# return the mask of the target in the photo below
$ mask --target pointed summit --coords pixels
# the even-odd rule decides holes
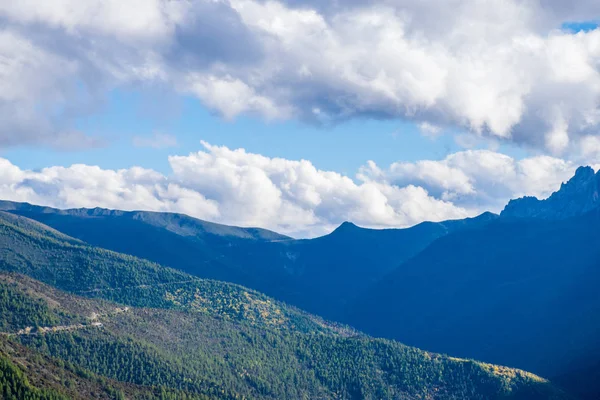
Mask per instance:
[[[345,221],[332,232],[333,233],[344,233],[354,231],[361,228],[358,227],[358,226],[351,222],[347,221]]]
[[[589,211],[596,208],[600,205],[600,172],[596,174],[591,167],[587,166],[577,168],[575,175],[567,182],[562,184],[559,190],[551,195],[548,199],[540,200],[534,197],[525,197],[510,201],[501,214],[502,217],[532,217],[550,219],[562,219],[584,214]]]

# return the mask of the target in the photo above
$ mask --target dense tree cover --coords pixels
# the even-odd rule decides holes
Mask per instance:
[[[128,310],[99,317],[102,327],[37,335],[23,335],[13,339],[38,351],[100,376],[145,387],[152,385],[182,393],[228,399],[255,398],[260,399],[335,398],[344,399],[453,398],[492,399],[496,398],[561,399],[566,398],[547,382],[526,372],[432,354],[391,341],[374,339],[348,330],[325,329],[311,333],[267,324],[259,325],[203,313],[171,310],[133,308]],[[93,300],[86,300],[88,309],[101,309],[105,304],[95,306]],[[79,301],[76,296],[61,297],[61,303],[68,307],[67,300]],[[43,295],[54,302],[58,292],[48,291]]]
[[[41,326],[58,325],[60,321],[59,317],[51,312],[46,302],[26,295],[19,291],[15,283],[9,283],[0,281],[0,332],[12,332],[30,326]]]
[[[222,398],[263,398],[267,399],[296,398],[340,398],[373,399],[427,398],[435,393],[450,397],[477,399],[499,398],[556,399],[563,398],[550,385],[536,377],[523,372],[486,365],[475,362],[432,355],[388,341],[361,338],[298,334],[285,331],[267,332],[250,328],[240,328],[226,323],[219,326],[205,326],[211,338],[223,341],[218,346],[191,340],[173,347],[148,338],[132,322],[127,330],[137,337],[122,336],[103,331],[84,331],[21,337],[23,343],[109,378],[144,385],[155,385]],[[194,332],[173,333],[175,341]]]
[[[232,393],[219,388],[227,385],[217,386],[210,375],[196,376],[190,372],[191,367],[183,364],[158,351],[152,347],[130,338],[120,338],[102,331],[88,331],[84,332],[23,336],[20,339],[22,343],[101,375],[121,381],[147,386],[156,386],[193,392],[206,395],[210,394],[222,398],[238,398]]]
[[[189,279],[189,276],[134,257],[84,245],[60,240],[51,236],[41,235],[37,232],[23,228],[6,220],[0,214],[0,246],[1,266],[4,270],[21,272],[67,291],[80,291],[154,284],[158,282],[166,282]]]
[[[18,368],[9,360],[4,357],[0,356],[0,397],[5,400],[67,400],[69,398],[52,390],[34,388],[29,382],[22,371]]]
[[[248,323],[310,331],[316,331],[332,329],[330,324],[296,309],[274,301],[262,294],[238,285],[196,278],[187,274],[131,256],[125,255],[79,243],[70,242],[68,237],[63,238],[45,235],[43,231],[27,230],[23,217],[18,217],[20,224],[15,223],[14,216],[0,212],[0,270],[22,273],[63,290],[89,297],[106,299],[132,306],[145,307],[185,309]]]
[[[278,399],[282,398],[395,399],[459,398],[488,399],[502,398],[561,399],[566,397],[545,380],[524,372],[431,354],[390,341],[369,338],[342,326],[333,325],[237,285],[195,279],[183,273],[142,260],[30,230],[5,219],[0,225],[0,267],[4,270],[23,273],[62,289],[89,297],[99,297],[134,306],[154,307],[124,311],[121,306],[69,295],[24,278],[15,287],[21,292],[10,296],[32,296],[24,304],[36,304],[41,298],[55,314],[81,313],[74,317],[85,318],[94,310],[101,310],[101,326],[70,331],[10,337],[11,341],[18,341],[70,368],[86,380],[112,380],[120,385],[134,385],[136,389],[123,386],[111,395],[115,397],[150,389],[151,395],[143,398],[182,398],[183,394],[197,397]],[[27,307],[44,311],[42,305]]]
[[[154,385],[182,389],[192,388],[198,392],[208,392],[211,388],[204,388],[201,382],[192,385],[189,377],[179,368],[163,358],[155,349],[144,345],[130,338],[118,338],[101,331],[89,331],[84,333],[63,333],[39,335],[20,336],[21,342],[27,345],[44,351],[59,359],[66,360],[83,368],[113,379],[143,385]]]
[[[180,391],[164,387],[135,385],[121,382],[104,377],[64,360],[47,357],[33,350],[22,346],[11,339],[0,338],[0,399],[12,400],[33,399],[88,400],[92,398],[100,400],[211,400],[208,396]]]

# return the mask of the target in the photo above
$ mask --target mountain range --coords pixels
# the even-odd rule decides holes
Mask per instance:
[[[331,234],[311,240],[296,240],[264,229],[231,227],[199,220],[185,215],[139,211],[129,212],[101,209],[81,209],[61,210],[28,204],[1,201],[0,210],[32,219],[92,245],[136,256],[204,278],[233,282],[252,288],[327,318],[338,319],[344,315],[346,307],[353,299],[404,261],[409,259],[439,237],[472,226],[480,226],[498,217],[493,213],[485,213],[475,218],[437,223],[425,222],[410,228],[378,230],[361,228],[349,222],[344,223]]]
[[[64,361],[74,370],[81,369],[105,386],[85,381],[80,384],[102,393],[114,383],[125,398],[151,396],[204,396],[220,398],[519,398],[568,398],[593,399],[600,398],[600,298],[597,293],[600,282],[600,175],[583,166],[547,200],[527,197],[510,201],[500,215],[489,213],[463,220],[423,223],[407,229],[366,230],[347,221],[329,235],[313,239],[298,240],[263,229],[223,226],[179,214],[97,209],[61,210],[22,203],[0,202],[0,270],[7,272],[1,280],[25,306],[21,317],[45,310],[37,319],[48,325],[71,326],[74,320],[86,327],[56,334],[16,335],[26,325],[41,325],[28,318],[2,322],[6,336],[0,350],[8,369],[15,368],[16,353],[47,363],[30,370],[60,370]],[[121,370],[109,356],[97,361],[92,354],[127,347],[129,360],[146,360],[164,393],[158,393],[152,382]],[[89,328],[91,309],[114,310],[128,306],[131,311],[94,320],[102,329]],[[39,391],[44,378],[33,373],[27,386]],[[126,369],[146,368],[141,364],[128,363]],[[57,387],[58,393],[73,393]],[[550,378],[551,384],[536,375]]]
[[[596,398],[599,393],[597,381],[600,352],[600,298],[597,290],[600,285],[600,213],[597,188],[600,176],[588,168],[578,168],[575,176],[547,199],[525,198],[511,201],[497,219],[484,226],[450,234],[437,240],[426,249],[394,270],[364,294],[350,307],[344,320],[375,335],[392,338],[423,348],[524,368],[546,376],[564,379],[578,371],[586,370],[588,381],[579,373],[578,390],[590,398]]]
[[[414,399],[418,398],[529,399],[569,399],[568,395],[542,378],[524,371],[430,353],[384,339],[374,339],[349,327],[328,322],[238,285],[202,279],[134,257],[91,246],[24,217],[0,213],[0,362],[0,392],[5,399],[125,399],[279,399],[283,398]]]

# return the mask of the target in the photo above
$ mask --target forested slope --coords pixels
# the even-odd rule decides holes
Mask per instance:
[[[13,216],[0,220],[0,267],[11,273],[0,276],[1,325],[7,335],[2,339],[9,347],[25,345],[35,361],[41,357],[59,368],[68,366],[94,382],[118,382],[119,396],[129,390],[133,396],[166,396],[165,391],[178,398],[184,395],[223,398],[348,398],[396,399],[457,398],[488,399],[502,398],[561,399],[567,397],[546,381],[527,372],[429,353],[391,341],[371,338],[344,326],[329,323],[240,286],[213,281],[199,280],[183,273],[132,257],[92,247],[69,239],[43,234],[43,230],[28,229],[28,220],[14,220]],[[67,293],[15,273],[27,275],[72,293]],[[15,358],[4,352],[3,357],[15,365]],[[55,385],[59,393],[66,393],[63,383]],[[104,385],[90,390],[103,392]]]
[[[236,321],[196,312],[141,308],[127,308],[105,301],[82,298],[58,291],[23,276],[11,274],[0,276],[3,290],[13,298],[28,298],[22,311],[35,316],[35,321],[44,320],[79,327],[70,330],[50,329],[42,325],[27,333],[22,322],[4,316],[1,322],[9,334],[4,340],[5,346],[18,348],[22,345],[46,363],[61,365],[95,384],[94,390],[104,391],[109,382],[118,382],[114,393],[153,396],[158,395],[156,387],[175,393],[220,398],[296,399],[301,398],[388,399],[464,398],[479,399],[562,399],[567,397],[543,379],[522,371],[429,353],[391,341],[371,338],[352,331],[325,331],[309,333],[274,326],[267,329],[246,321]],[[64,387],[55,384],[57,393],[65,393]],[[92,385],[85,381],[79,385]]]

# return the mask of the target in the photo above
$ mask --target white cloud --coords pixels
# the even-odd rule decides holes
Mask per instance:
[[[185,2],[173,2],[158,0],[131,0],[124,2],[117,0],[90,0],[83,2],[76,0],[55,0],[40,2],[33,0],[21,0],[17,2],[3,3],[0,7],[0,12],[12,20],[24,23],[42,23],[53,27],[62,28],[75,35],[87,35],[91,34],[114,35],[127,39],[134,37],[160,39],[171,33],[175,22],[182,17],[181,13],[185,6]]]
[[[188,90],[204,101],[206,105],[214,109],[220,110],[226,118],[231,119],[243,113],[254,113],[261,114],[269,119],[281,118],[286,116],[286,112],[274,104],[272,100],[263,96],[257,95],[254,89],[239,79],[234,78],[230,76],[219,77],[213,76],[205,76],[198,74],[193,74],[188,77]]]
[[[589,158],[594,158],[600,161],[600,138],[596,136],[591,136],[591,135],[583,138],[580,143],[581,147],[581,151],[584,157]]]
[[[393,187],[375,182],[356,184],[352,179],[334,172],[318,170],[308,160],[294,161],[248,153],[242,149],[232,150],[203,143],[207,151],[184,156],[171,157],[170,162],[173,169],[173,177],[180,185],[204,194],[218,203],[225,222],[274,227],[284,231],[327,230],[345,220],[349,220],[368,226],[408,226],[427,218],[435,220],[465,216],[468,212],[449,203],[431,197],[422,188],[406,187]]]
[[[148,147],[156,149],[162,149],[166,148],[175,147],[178,145],[177,139],[174,135],[159,133],[155,133],[151,136],[134,136],[132,140],[134,146],[139,147]]]
[[[577,148],[581,137],[597,134],[600,123],[600,29],[572,34],[558,30],[562,23],[598,14],[597,2],[579,1],[572,5],[557,1],[485,0],[428,0],[419,2],[403,0],[328,2],[303,1],[217,0],[80,1],[70,0],[35,1],[27,0],[1,3],[0,60],[0,86],[0,144],[8,145],[26,142],[52,143],[48,138],[71,130],[73,118],[88,111],[111,89],[142,83],[169,87],[176,93],[194,95],[229,119],[244,113],[261,114],[268,118],[297,118],[324,123],[356,117],[410,118],[425,127],[444,126],[468,130],[475,134],[536,146],[557,154]]]
[[[139,167],[119,170],[109,170],[81,164],[64,167],[50,167],[37,171],[23,170],[0,157],[0,199],[23,201],[62,208],[101,207],[130,210],[148,210],[184,213],[199,218],[226,224],[263,227],[300,237],[321,235],[328,232],[346,219],[365,227],[407,227],[426,220],[436,221],[473,216],[488,210],[499,212],[509,199],[526,195],[546,197],[572,176],[578,165],[555,157],[537,156],[518,160],[503,154],[487,150],[468,150],[452,154],[441,160],[422,160],[414,163],[398,162],[381,169],[372,160],[359,170],[356,180],[335,172],[319,170],[309,161],[271,158],[237,149],[203,143],[204,150],[186,155],[168,157],[172,171],[167,175]]]
[[[60,113],[60,106],[73,88],[73,84],[69,80],[71,76],[76,75],[77,71],[76,65],[38,46],[30,40],[14,32],[0,30],[0,147],[20,143],[50,142],[68,144],[69,139],[85,139],[77,134],[63,131],[67,127],[54,124],[52,120]],[[56,108],[47,108],[41,109],[37,107],[38,101],[55,104]],[[52,80],[46,77],[52,75]]]
[[[418,124],[418,127],[422,135],[434,138],[438,136],[442,133],[442,128],[438,126],[425,121]]]
[[[265,227],[281,232],[302,236],[311,236],[326,233],[345,220],[372,227],[397,227],[413,225],[424,220],[439,220],[464,217],[475,212],[431,196],[425,189],[413,185],[397,186],[377,181],[357,183],[348,177],[329,171],[318,170],[308,160],[295,161],[249,153],[241,149],[234,150],[204,143],[205,150],[185,156],[169,156],[172,173],[166,176],[155,171],[137,167],[114,171],[86,165],[74,165],[70,167],[49,167],[37,172],[21,169],[0,158],[0,198],[64,208],[89,207],[104,207],[130,210],[137,209],[185,213],[200,218],[228,224]]]
[[[371,162],[360,170],[359,178],[364,182],[376,181],[389,185],[402,186],[411,184],[423,187],[434,197],[450,201],[457,206],[469,209],[490,210],[498,213],[510,199],[528,195],[545,198],[558,189],[561,183],[572,177],[578,164],[549,156],[536,156],[518,160],[503,154],[487,150],[468,150],[452,154],[441,160],[422,160],[414,163],[406,162],[393,163],[389,168],[382,170],[375,163]]]

